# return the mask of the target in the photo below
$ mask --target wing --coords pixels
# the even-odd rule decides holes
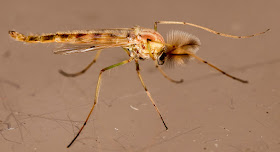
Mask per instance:
[[[63,45],[54,50],[55,55],[56,54],[66,54],[79,53],[97,50],[102,49],[117,47],[126,47],[132,44],[136,44],[136,41],[132,41],[135,39],[135,35],[133,29],[103,29],[105,30],[87,31],[81,31],[69,33],[57,33],[56,36],[56,42]]]
[[[100,45],[96,44],[97,45],[91,44],[70,44],[66,43],[61,45],[55,49],[53,50],[54,54],[61,54],[66,55],[76,53],[83,53],[85,52],[98,50],[102,49],[118,47],[124,47],[129,45],[129,43],[117,44],[111,44],[107,45],[103,44]]]

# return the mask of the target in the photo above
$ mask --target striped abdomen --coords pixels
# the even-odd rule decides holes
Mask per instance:
[[[132,31],[128,30],[110,30],[106,31],[103,30],[99,31],[86,31],[67,33],[68,32],[62,33],[51,34],[37,35],[30,35],[26,36],[22,34],[15,31],[9,31],[10,36],[19,41],[21,41],[31,43],[48,43],[52,42],[63,43],[71,43],[75,44],[84,43],[107,44],[125,43],[128,42],[127,35]]]

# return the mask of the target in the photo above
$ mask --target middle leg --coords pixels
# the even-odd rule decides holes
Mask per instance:
[[[133,59],[134,58],[130,58],[130,59],[122,61],[122,62],[112,65],[102,69],[100,72],[98,79],[97,86],[96,85],[96,90],[95,94],[94,103],[85,121],[83,125],[80,129],[76,136],[73,139],[67,147],[68,149],[71,146],[80,134],[83,129],[87,123],[88,120],[92,112],[98,101],[99,94],[101,82],[101,77],[103,73],[104,72],[111,69],[124,64],[131,62]]]
[[[136,68],[137,74],[141,82],[141,83],[145,90],[147,95],[155,108],[162,121],[162,122],[164,125],[167,131],[168,129],[168,128],[163,119],[162,115],[161,115],[159,110],[156,105],[152,97],[151,96],[151,95],[146,86],[144,83],[144,82],[140,73],[140,71],[139,64],[137,60],[135,60],[136,66]]]

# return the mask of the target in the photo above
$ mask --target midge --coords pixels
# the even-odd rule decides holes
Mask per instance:
[[[77,134],[67,147],[70,147],[79,135],[85,126],[94,108],[97,103],[100,89],[102,73],[108,70],[130,62],[134,60],[136,65],[136,71],[143,87],[161,119],[161,120],[167,131],[168,128],[144,82],[140,73],[140,69],[138,61],[148,59],[150,58],[155,61],[155,66],[165,78],[175,83],[179,83],[183,82],[183,79],[179,80],[174,80],[167,76],[163,70],[159,66],[165,63],[180,64],[186,63],[189,59],[194,58],[201,62],[206,64],[220,72],[224,75],[243,83],[248,83],[248,81],[235,77],[225,72],[219,68],[199,57],[195,54],[198,50],[201,44],[198,38],[185,32],[179,31],[171,31],[167,36],[167,41],[165,42],[162,36],[157,31],[157,24],[179,24],[192,26],[221,36],[239,39],[240,38],[247,38],[266,33],[269,29],[265,31],[251,35],[245,36],[236,36],[218,32],[205,27],[190,23],[185,22],[165,21],[159,21],[154,23],[154,29],[144,28],[137,26],[130,28],[125,28],[107,29],[83,31],[65,32],[59,32],[54,34],[32,35],[26,36],[14,31],[9,31],[10,36],[16,40],[31,43],[49,43],[53,42],[65,44],[54,50],[54,54],[68,54],[85,52],[98,50],[97,54],[89,65],[79,72],[75,73],[67,73],[61,70],[59,72],[63,75],[69,77],[74,77],[85,73],[96,61],[101,52],[102,49],[117,47],[122,47],[128,55],[129,59],[123,61],[104,68],[100,72],[97,83],[94,101],[93,105],[83,125]]]

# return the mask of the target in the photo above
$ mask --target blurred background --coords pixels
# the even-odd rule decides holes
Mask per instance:
[[[22,1],[18,0],[1,1],[0,10],[1,23],[0,34],[1,45],[0,57],[0,151],[15,152],[84,151],[97,151],[108,152],[112,151],[145,152],[190,151],[195,152],[199,151],[244,152],[280,152],[280,79],[280,55],[278,46],[279,32],[279,1],[251,0],[245,1],[241,0],[229,1],[219,0],[205,1],[201,0],[191,1],[171,0],[112,1],[82,0],[78,1],[60,0],[39,1],[35,0]],[[58,31],[87,30],[105,28],[127,28],[137,25],[148,28],[153,28],[154,22],[160,20],[183,21],[194,23],[222,32],[237,35],[249,35],[271,28],[271,31],[263,35],[247,39],[234,39],[222,37],[196,28],[180,25],[159,25],[158,30],[165,38],[167,32],[171,30],[180,30],[188,32],[200,38],[202,45],[196,54],[234,76],[249,80],[249,84],[243,84],[222,75],[204,64],[194,61],[184,66],[170,68],[163,66],[167,74],[174,79],[184,79],[184,83],[174,84],[165,79],[155,68],[153,62],[149,60],[140,62],[141,72],[144,80],[170,130],[166,131],[152,104],[146,94],[136,74],[134,63],[127,64],[104,73],[100,94],[99,102],[84,130],[70,149],[66,148],[83,123],[92,105],[99,71],[103,68],[129,58],[121,48],[106,49],[102,52],[100,58],[87,73],[75,78],[67,78],[58,73],[59,68],[69,72],[76,72],[84,68],[93,58],[96,52],[67,55],[56,55],[52,53],[56,44],[26,44],[15,41],[9,37],[8,30],[14,30],[26,34],[54,33]]]

